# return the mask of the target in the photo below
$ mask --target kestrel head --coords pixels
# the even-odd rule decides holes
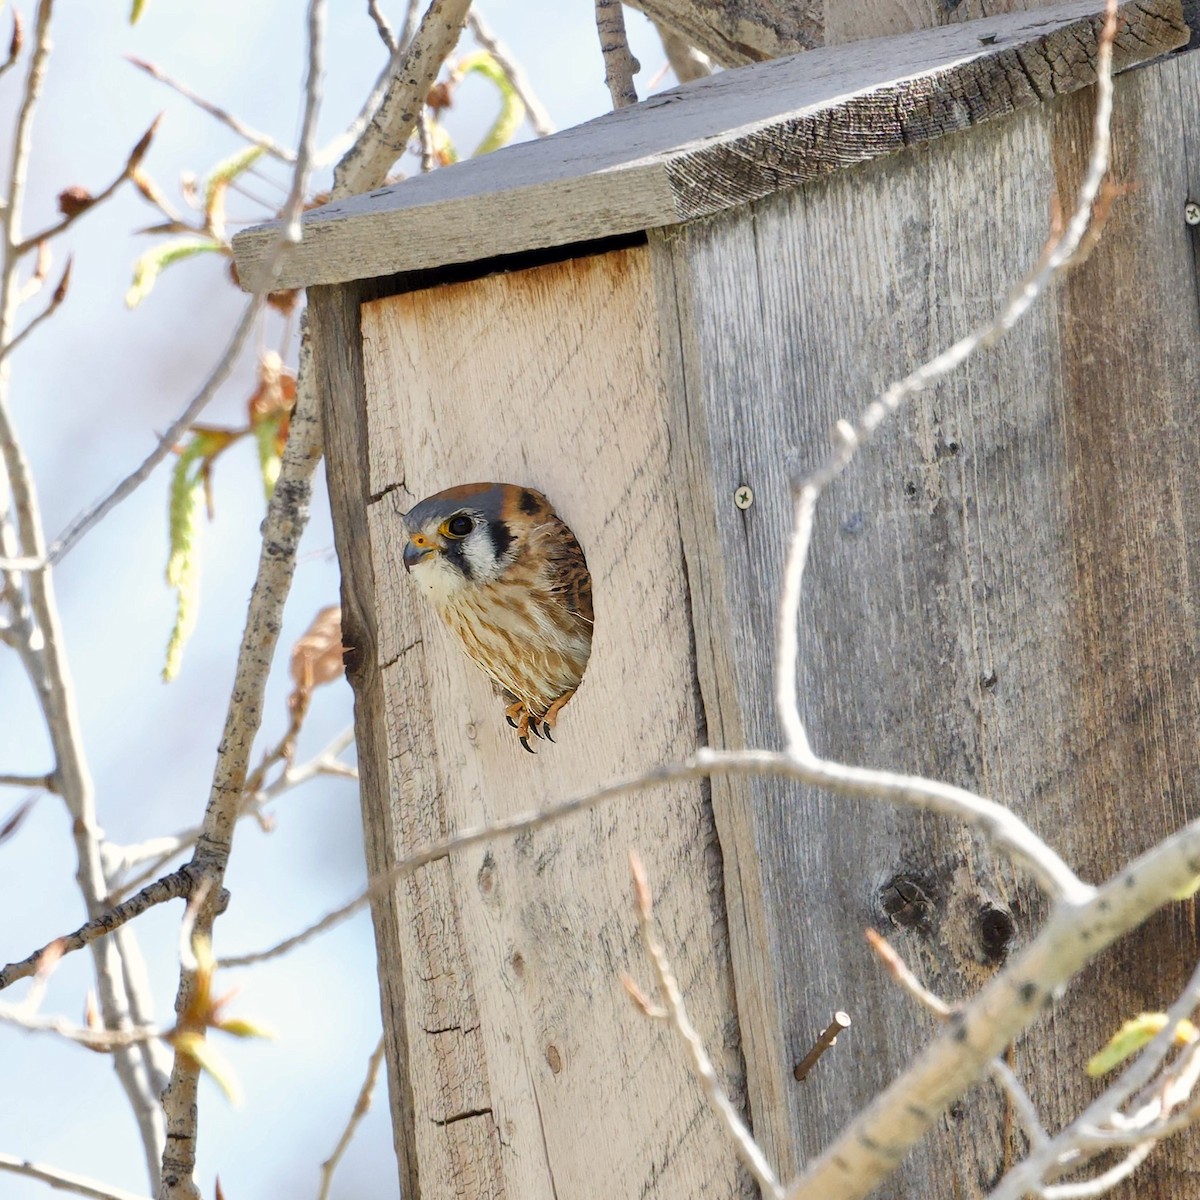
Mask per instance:
[[[509,702],[504,714],[527,750],[529,733],[548,737],[560,711],[578,687],[590,653],[592,634],[592,582],[580,545],[541,492],[514,484],[476,483],[450,488],[420,501],[403,518],[403,562],[466,653],[495,682]]]
[[[449,599],[464,588],[495,582],[520,553],[523,537],[532,516],[550,509],[542,494],[504,483],[464,484],[435,494],[419,502],[402,518],[407,539],[403,552],[403,564],[421,584],[429,589],[435,604]]]

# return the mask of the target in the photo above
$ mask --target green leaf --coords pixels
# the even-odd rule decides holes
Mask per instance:
[[[167,650],[162,675],[165,682],[173,680],[180,669],[183,650],[195,627],[199,603],[199,560],[197,551],[203,491],[204,443],[200,437],[194,437],[180,454],[172,475],[169,504],[169,531],[170,553],[166,570],[166,582],[177,592],[176,615]]]
[[[129,309],[136,308],[152,289],[161,271],[173,263],[203,253],[217,252],[222,254],[226,248],[221,242],[212,239],[186,238],[162,243],[145,252],[135,263],[132,283],[125,296],[125,303]]]
[[[1108,1043],[1089,1060],[1086,1069],[1089,1076],[1095,1077],[1108,1073],[1145,1046],[1166,1026],[1168,1016],[1164,1013],[1143,1013],[1126,1021]],[[1181,1020],[1176,1027],[1174,1041],[1179,1045],[1188,1045],[1200,1038],[1200,1033],[1190,1020]]]
[[[216,1027],[224,1032],[240,1038],[258,1038],[270,1040],[275,1040],[277,1035],[273,1031],[266,1027],[242,1018],[232,1018],[217,1022]]]
[[[232,1106],[237,1107],[243,1102],[240,1085],[230,1065],[201,1032],[185,1031],[174,1035],[169,1039],[178,1052],[190,1058],[217,1083]]]
[[[205,182],[205,213],[210,229],[217,233],[224,233],[224,194],[231,182],[251,167],[265,152],[262,146],[248,145],[219,163],[209,174]]]
[[[501,109],[495,121],[474,152],[474,158],[506,145],[513,138],[525,116],[526,110],[524,103],[512,85],[500,64],[490,52],[479,51],[462,58],[454,73],[461,78],[470,73],[477,73],[492,82],[501,94]]]
[[[265,418],[254,423],[253,430],[258,449],[261,474],[268,504],[271,498],[281,468],[281,457],[277,450],[279,429],[285,417],[283,414]]]
[[[143,14],[146,6],[146,0],[133,0],[130,17],[130,25],[136,24]]]

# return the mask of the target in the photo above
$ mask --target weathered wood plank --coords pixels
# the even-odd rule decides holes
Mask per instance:
[[[835,757],[947,778],[1010,804],[1090,879],[1099,879],[1200,811],[1190,780],[1200,768],[1197,609],[1200,443],[1193,416],[1200,318],[1193,250],[1182,217],[1200,119],[1200,59],[1190,54],[1120,80],[1116,103],[1115,170],[1130,183],[1093,258],[1006,340],[894,419],[822,503],[802,614],[802,705],[816,748]],[[1043,245],[1055,185],[1065,197],[1086,156],[1090,107],[1083,96],[1036,109],[954,141],[758,202],[746,212],[651,236],[663,322],[673,333],[677,403],[673,455],[697,628],[698,671],[710,729],[729,744],[778,743],[771,698],[772,620],[787,527],[787,467],[821,457],[833,422],[992,311]],[[732,949],[755,1133],[790,1167],[817,1151],[927,1037],[928,1019],[896,992],[861,940],[864,925],[882,929],[924,980],[951,1000],[976,988],[1044,914],[1037,893],[951,823],[790,788],[730,781],[713,793],[725,865]],[[1129,1013],[1164,1005],[1187,975],[1195,952],[1195,906],[1164,914],[1092,968],[1064,1004],[1015,1049],[1015,1062],[1053,1128],[1098,1088],[1083,1072],[1087,1057]],[[927,1140],[881,1196],[984,1196],[1020,1146],[999,1096],[983,1087]],[[1153,1160],[1120,1196],[1192,1197],[1196,1135]],[[856,1023],[802,1087],[785,1073],[837,1007],[849,1009]],[[745,514],[731,500],[743,482],[757,498]]]
[[[355,694],[355,723],[366,862],[369,875],[375,876],[390,864],[395,841],[387,773],[386,707],[376,651],[378,640],[374,580],[366,518],[368,491],[366,405],[359,312],[367,287],[311,288],[308,298],[307,318],[313,342],[313,359],[323,418],[326,467],[336,546],[342,575],[342,632],[347,651],[348,675]],[[418,1197],[417,1167],[411,1134],[415,1118],[410,1079],[403,979],[400,973],[381,969],[379,977],[394,1134],[402,1195]],[[401,950],[399,893],[393,892],[375,899],[372,908],[380,964],[396,962]]]
[[[691,661],[689,612],[674,496],[666,472],[667,438],[648,249],[642,247],[380,300],[362,310],[370,448],[368,521],[379,633],[376,654],[386,703],[389,859],[448,832],[533,808],[696,748],[701,720]],[[544,1200],[560,1197],[744,1195],[749,1194],[668,1029],[640,1017],[619,985],[621,968],[648,982],[630,899],[626,851],[639,847],[656,888],[657,909],[697,1021],[735,1095],[743,1089],[717,851],[706,788],[696,786],[620,801],[560,826],[453,855],[418,873],[395,900],[398,949],[382,966],[403,998],[420,1196]],[[398,514],[427,493],[475,479],[506,479],[543,488],[578,535],[592,571],[597,614],[592,659],[582,687],[536,758],[521,751],[485,678],[460,652],[401,569]]]
[[[378,276],[659,227],[720,211],[1078,89],[1092,82],[1099,0],[819,50],[715,75],[572,129],[314,210],[304,217],[304,241],[286,258],[279,286],[292,287]],[[1188,41],[1178,0],[1133,0],[1123,5],[1114,58],[1118,70],[1160,55]],[[245,230],[233,241],[241,278],[250,278],[275,241],[274,223]]]

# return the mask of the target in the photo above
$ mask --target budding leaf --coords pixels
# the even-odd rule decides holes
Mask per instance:
[[[203,1033],[194,1031],[181,1031],[168,1036],[167,1040],[173,1045],[177,1052],[191,1059],[200,1069],[208,1074],[221,1089],[232,1106],[239,1107],[243,1099],[240,1085],[230,1065],[219,1052],[215,1050]]]
[[[475,158],[506,145],[516,133],[526,114],[525,104],[495,57],[489,51],[477,51],[461,60],[453,74],[460,79],[471,73],[479,74],[494,84],[500,93],[501,109],[493,124],[473,153]]]
[[[1167,1019],[1166,1013],[1143,1013],[1125,1022],[1104,1047],[1089,1059],[1086,1070],[1088,1075],[1094,1077],[1103,1075],[1114,1069],[1146,1045],[1166,1027]],[[1192,1022],[1186,1019],[1179,1022],[1175,1031],[1175,1041],[1177,1045],[1188,1045],[1200,1038],[1200,1033]]]
[[[211,239],[188,238],[159,244],[141,255],[135,264],[132,284],[125,296],[125,303],[129,309],[136,308],[152,289],[161,271],[173,263],[203,253],[215,252],[224,253],[225,247],[221,242]]]

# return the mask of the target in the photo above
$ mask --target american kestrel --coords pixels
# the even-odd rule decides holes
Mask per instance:
[[[560,712],[578,688],[590,654],[593,618],[591,578],[577,539],[540,492],[519,485],[489,482],[456,486],[423,499],[402,517],[406,538],[402,561],[471,659],[495,682],[509,702],[504,714],[525,749],[531,752],[528,734],[549,738]]]

